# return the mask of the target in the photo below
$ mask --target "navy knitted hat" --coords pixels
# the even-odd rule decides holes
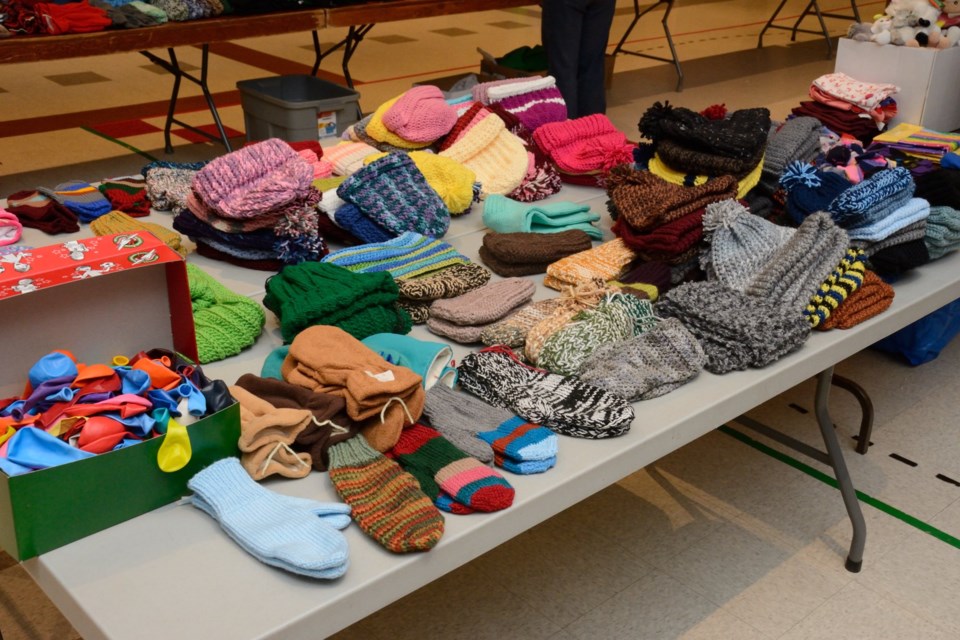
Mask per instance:
[[[821,171],[808,164],[796,161],[789,164],[780,179],[780,184],[787,192],[786,210],[792,221],[798,225],[809,215],[818,211],[826,211],[830,205],[839,195],[852,186],[851,182],[838,173]]]

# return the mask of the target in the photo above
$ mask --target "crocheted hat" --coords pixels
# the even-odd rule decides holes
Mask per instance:
[[[558,290],[565,285],[575,285],[579,283],[588,282],[598,278],[604,281],[614,279],[638,256],[619,237],[590,249],[567,257],[550,264],[547,268],[544,285]]]
[[[331,163],[335,173],[341,176],[348,176],[363,167],[363,160],[366,156],[379,152],[376,148],[368,144],[360,142],[348,142],[344,141],[324,150],[324,159]]]
[[[822,126],[819,120],[808,115],[789,119],[781,125],[772,127],[768,137],[763,163],[761,182],[766,193],[774,191],[783,172],[790,163],[796,161],[807,163],[815,158],[819,150],[819,132]]]
[[[621,217],[636,231],[645,231],[693,212],[711,203],[735,197],[737,184],[733,176],[722,176],[695,187],[686,187],[672,184],[649,172],[637,170],[629,166],[621,165],[610,172],[607,178],[607,190],[612,205]]]
[[[960,170],[954,169],[941,168],[940,170],[931,171],[914,177],[916,189],[914,195],[929,201],[932,206],[946,206],[956,209],[960,209]]]
[[[559,201],[534,205],[519,203],[499,194],[491,194],[484,203],[483,214],[483,222],[491,230],[502,233],[522,232],[553,233],[575,229],[585,232],[592,238],[599,240],[602,236],[602,231],[591,223],[601,220],[599,214],[592,213],[589,205],[580,204],[568,201]]]
[[[553,122],[561,122],[567,120],[567,111],[566,104],[556,84],[555,78],[551,76],[536,78],[528,78],[521,82],[493,85],[486,90],[487,102],[500,104],[508,111],[516,116],[530,132],[536,131],[540,126]]]
[[[438,87],[431,85],[421,85],[409,89],[401,95],[384,111],[382,118],[383,126],[404,140],[417,143],[431,143],[446,135],[457,121],[456,110],[445,101],[443,93]]]
[[[423,141],[415,141],[406,139],[390,129],[383,121],[384,115],[393,108],[402,96],[398,96],[380,104],[367,121],[365,125],[365,133],[376,141],[387,144],[397,149],[411,150],[424,148],[430,144],[433,140]],[[409,112],[409,105],[405,101],[405,106],[401,108],[401,112]]]
[[[533,138],[538,147],[555,162],[562,172],[573,174],[605,173],[616,165],[632,162],[632,153],[633,145],[628,142],[626,135],[617,129],[605,114],[594,114],[572,120],[567,120],[545,124],[533,132]]]
[[[456,122],[450,132],[435,145],[439,151],[445,150],[461,139],[470,128],[489,114],[490,110],[481,102],[474,102],[463,106]]]
[[[120,233],[134,233],[140,231],[146,231],[154,235],[182,256],[186,256],[187,250],[182,244],[182,237],[177,233],[157,224],[138,220],[120,211],[112,211],[90,222],[90,228],[96,236],[110,235]]]
[[[254,343],[259,336],[265,323],[265,314],[261,305],[247,297],[232,292],[201,269],[187,262],[188,285],[190,290],[199,360],[201,364],[217,361],[237,354]]]
[[[410,318],[394,306],[398,296],[397,285],[387,272],[367,273],[354,273],[335,265],[313,262],[306,262],[296,265],[289,265],[267,280],[263,304],[278,317],[283,338],[288,343],[305,328],[318,324],[338,326],[359,339],[375,333],[390,332],[405,334],[411,329]]]
[[[913,196],[915,185],[909,170],[903,166],[879,171],[840,193],[826,208],[831,214],[836,223],[845,228],[852,228],[873,222],[882,218],[884,214],[879,211],[884,208],[895,208],[902,205]]]
[[[925,234],[924,240],[931,260],[937,259],[960,246],[960,211],[948,206],[932,206],[926,221]]]
[[[930,213],[930,206],[928,201],[920,198],[911,198],[895,209],[889,214],[869,224],[861,225],[848,229],[848,234],[851,240],[861,240],[871,242],[878,242],[905,228],[918,222],[926,220]]]
[[[476,177],[475,173],[464,165],[449,158],[425,151],[412,151],[407,154],[421,172],[429,185],[440,196],[452,216],[468,212],[474,200]],[[383,157],[387,154],[372,154],[364,159],[364,164],[368,164]]]
[[[492,114],[488,114],[468,130],[452,145],[440,152],[440,154],[463,164],[475,172],[484,194],[506,194],[517,188],[526,176],[529,165],[528,155],[522,141],[515,135],[507,131],[503,121]]]
[[[913,240],[884,248],[872,254],[867,262],[867,266],[882,276],[893,277],[929,262],[930,258],[924,240]]]
[[[507,111],[498,102],[486,106],[494,114],[503,119],[508,130],[518,136],[524,143],[532,162],[522,183],[514,190],[507,194],[508,198],[520,202],[532,202],[544,199],[559,191],[562,186],[561,178],[556,167],[533,141],[531,133],[516,116]]]
[[[306,197],[313,178],[313,168],[283,140],[269,139],[242,148],[213,160],[197,172],[192,181],[192,187],[203,202],[223,216],[237,218],[249,218],[277,209],[298,198]]]
[[[805,217],[818,211],[825,211],[838,196],[851,187],[852,183],[839,173],[833,172],[823,172],[807,164],[798,161],[790,163],[781,176],[779,183],[787,192],[786,211],[793,222],[799,225]]]
[[[557,233],[546,234],[536,233],[487,233],[479,250],[480,259],[496,273],[504,277],[516,277],[544,273],[549,264],[567,256],[590,249],[592,245],[590,237],[581,230],[574,229]]]
[[[470,260],[458,252],[450,244],[413,232],[407,232],[385,242],[360,245],[335,251],[323,257],[321,262],[333,264],[343,267],[353,272],[362,273],[387,271],[395,278],[413,278],[444,269],[453,265],[466,263]]]
[[[863,274],[862,282],[859,287],[844,300],[817,329],[826,330],[835,328],[848,329],[886,310],[892,303],[895,293],[893,288],[870,270],[866,270]]]
[[[110,202],[112,209],[122,211],[133,217],[140,217],[148,215],[150,211],[150,203],[147,197],[144,178],[136,177],[119,177],[103,181],[97,188]]]
[[[99,190],[88,183],[80,180],[74,180],[58,184],[54,188],[39,187],[38,190],[58,202],[77,216],[81,222],[89,222],[110,211],[112,207],[109,201],[101,194]]]
[[[733,290],[743,291],[756,275],[794,234],[795,229],[774,224],[755,215],[735,200],[724,200],[707,206],[703,221],[705,237],[710,246],[701,254],[700,265],[710,279],[717,279]]]
[[[642,136],[656,143],[666,139],[671,139],[690,149],[697,149],[716,154],[745,159],[755,156],[758,148],[765,146],[770,126],[770,111],[763,107],[738,110],[721,119],[711,119],[701,114],[682,107],[673,107],[667,102],[656,102],[643,114],[637,126]]]
[[[626,244],[643,256],[652,259],[670,261],[685,254],[696,246],[703,237],[703,228],[702,219],[705,211],[702,208],[659,226],[645,233],[636,232],[621,218],[616,221],[612,228],[613,233],[624,240]]]
[[[423,175],[407,154],[394,153],[368,164],[353,174],[337,188],[337,194],[344,200],[355,205],[363,214],[394,235],[399,235],[407,231],[413,231],[434,237],[442,237],[449,227],[450,214],[441,198],[427,183]]]

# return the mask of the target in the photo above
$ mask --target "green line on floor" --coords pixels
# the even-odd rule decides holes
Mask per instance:
[[[722,425],[718,430],[810,476],[836,489],[838,484],[835,478],[755,439],[727,425]],[[882,501],[857,490],[856,495],[860,501],[886,513],[891,516],[956,548],[960,549],[960,539],[953,536],[929,524]]]
[[[80,126],[81,129],[125,148],[152,161],[156,161],[159,159],[146,152],[141,150],[123,141],[95,130],[86,126]]]

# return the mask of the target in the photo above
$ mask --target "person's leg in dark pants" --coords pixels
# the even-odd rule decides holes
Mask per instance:
[[[589,0],[583,19],[579,52],[577,111],[578,117],[599,113],[605,113],[606,107],[604,79],[605,71],[605,53],[616,4],[615,0]]]
[[[579,91],[578,76],[580,65],[582,30],[585,13],[589,0],[542,0],[541,40],[546,52],[549,72],[556,80],[557,86],[566,103],[569,119],[580,117],[578,101]]]

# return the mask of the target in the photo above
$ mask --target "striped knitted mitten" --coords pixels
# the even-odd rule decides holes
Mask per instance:
[[[563,435],[595,439],[619,436],[627,432],[634,418],[633,408],[626,400],[573,378],[544,372],[522,364],[513,352],[504,347],[492,347],[464,357],[459,366],[460,383],[467,390],[492,405],[508,409],[529,421],[541,424]]]
[[[403,431],[392,452],[402,467],[419,481],[421,488],[428,497],[432,497],[439,508],[455,513],[469,513],[473,511],[492,512],[504,509],[512,505],[515,493],[513,487],[497,472],[461,451],[434,429],[420,424],[415,424]]]
[[[388,550],[397,553],[429,550],[438,542],[444,531],[444,518],[420,488],[415,478],[401,469],[399,465],[372,448],[361,435],[337,444],[330,448],[329,477],[340,497],[352,507],[352,516],[362,530]]]

